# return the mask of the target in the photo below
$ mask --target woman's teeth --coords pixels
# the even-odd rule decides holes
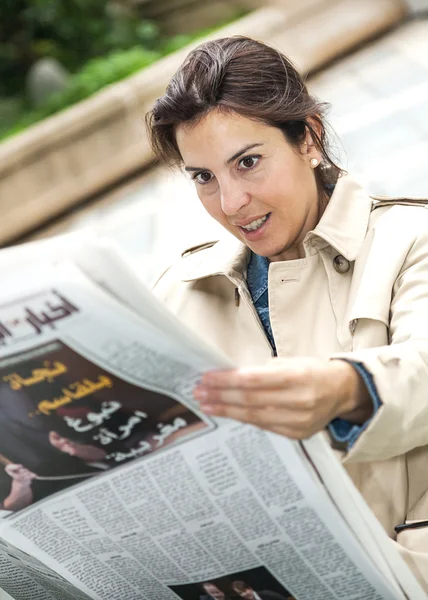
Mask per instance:
[[[257,229],[267,220],[268,216],[269,215],[265,215],[265,216],[259,219],[257,219],[247,225],[243,226],[241,226],[242,228],[248,231],[253,231]]]

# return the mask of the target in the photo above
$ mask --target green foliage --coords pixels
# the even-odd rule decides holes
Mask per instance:
[[[105,25],[93,16],[99,13],[100,5],[105,6],[105,0],[71,0],[67,2],[59,0],[35,0],[28,2],[21,0],[0,0],[0,34],[3,34],[2,25],[7,14],[14,12],[16,26],[22,22],[18,12],[12,10],[14,6],[30,5],[24,12],[27,25],[30,20],[38,21],[38,32],[42,29],[52,35],[51,27],[58,27],[56,42],[47,33],[45,38],[30,36],[26,39],[31,41],[32,57],[45,55],[56,57],[70,69],[80,61],[80,53],[86,52],[86,56],[98,56],[101,47],[105,55],[90,59],[70,77],[67,87],[62,91],[52,96],[37,109],[29,109],[16,94],[8,97],[4,93],[1,82],[11,76],[7,65],[23,57],[17,55],[14,44],[0,43],[0,140],[7,138],[46,118],[87,98],[103,88],[132,75],[162,57],[181,48],[194,40],[209,34],[219,27],[227,24],[230,20],[195,33],[177,35],[168,39],[161,38],[158,29],[153,23],[139,20],[136,25],[129,17],[116,20],[116,26],[106,32]],[[133,46],[122,49],[110,50],[116,46],[127,46],[125,40],[133,40]],[[77,44],[78,49],[68,49],[65,40],[70,40],[70,45]],[[88,15],[88,23],[82,22],[82,12]],[[9,63],[1,61],[7,54],[9,58]],[[243,15],[242,11],[237,12],[235,19]],[[80,40],[75,40],[76,30]],[[99,43],[98,53],[94,50]],[[60,17],[71,19],[63,21]],[[2,99],[2,92],[6,97]]]
[[[164,42],[161,48],[162,54],[166,55],[175,51],[176,51],[190,43],[196,38],[190,34],[180,34],[170,38]],[[201,37],[206,33],[202,31],[202,35],[200,32],[197,37]]]
[[[106,10],[107,0],[0,0],[0,96],[10,96],[18,93],[24,88],[26,73],[36,59],[47,56],[56,58],[71,72],[78,70],[87,60],[107,54],[113,50],[128,49],[138,45],[149,50],[155,49],[160,42],[160,34],[156,24],[141,19],[139,15],[130,12]]]
[[[135,47],[128,50],[113,52],[104,57],[90,60],[79,72],[72,76],[66,89],[52,96],[38,109],[28,112],[11,128],[4,132],[3,137],[8,137],[15,134],[29,126],[70,106],[89,97],[96,92],[108,85],[119,81],[133,74],[157,60],[163,55],[159,52],[150,51]]]
[[[0,139],[10,128],[12,123],[19,121],[24,111],[24,107],[23,102],[19,97],[11,97],[7,98],[0,98]]]

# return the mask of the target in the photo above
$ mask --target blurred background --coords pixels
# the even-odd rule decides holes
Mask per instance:
[[[163,169],[154,163],[144,131],[144,117],[190,49],[205,39],[240,33],[266,41],[287,54],[307,77],[308,86],[317,97],[331,103],[330,121],[337,136],[336,153],[343,167],[360,178],[370,193],[428,196],[428,0],[15,0],[0,0],[0,245],[7,246],[79,230],[113,237],[131,257],[148,283],[187,247],[218,236],[218,226],[202,213],[192,184],[184,174]]]

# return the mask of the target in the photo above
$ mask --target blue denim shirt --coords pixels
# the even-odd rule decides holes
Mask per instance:
[[[275,356],[277,355],[275,344],[270,321],[268,297],[268,282],[269,260],[252,252],[247,270],[247,284],[255,308],[271,345]],[[379,396],[372,376],[361,363],[348,361],[357,371],[363,380],[371,397],[373,404],[373,414],[371,418],[362,425],[357,425],[340,418],[334,419],[329,425],[330,432],[336,441],[347,444],[348,448],[350,448],[367,426],[382,403]]]

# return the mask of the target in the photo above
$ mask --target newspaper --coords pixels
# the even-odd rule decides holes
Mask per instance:
[[[302,444],[234,421],[206,417],[192,398],[192,389],[205,370],[229,365],[228,360],[194,337],[157,302],[114,248],[101,243],[84,245],[53,260],[40,255],[32,264],[29,249],[7,254],[0,266],[3,282],[0,304],[0,575],[0,587],[16,600],[227,600],[240,597],[279,600],[369,600],[422,599],[427,597],[339,464],[321,434]]]

